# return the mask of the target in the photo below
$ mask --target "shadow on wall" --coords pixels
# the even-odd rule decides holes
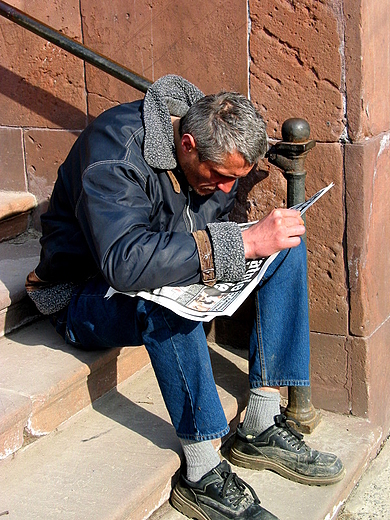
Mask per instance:
[[[68,103],[60,99],[49,92],[39,87],[26,82],[24,78],[4,67],[0,65],[0,75],[1,79],[0,88],[0,93],[34,113],[51,122],[54,126],[66,129],[70,128],[75,129],[83,129],[87,124],[87,115],[82,111]],[[74,135],[78,135],[78,131],[74,131]]]
[[[254,168],[245,178],[240,179],[235,206],[230,214],[230,220],[240,223],[248,222],[248,213],[250,209],[249,195],[253,188],[259,183],[265,180],[269,175],[269,171],[262,169],[260,164],[259,167]]]

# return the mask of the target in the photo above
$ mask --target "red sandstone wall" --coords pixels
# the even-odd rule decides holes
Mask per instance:
[[[258,105],[268,123],[270,134],[280,138],[279,128],[285,118],[300,116],[309,121],[317,146],[309,155],[306,164],[308,174],[306,183],[308,195],[330,181],[335,181],[336,187],[307,215],[312,343],[312,380],[314,404],[335,410],[369,417],[388,428],[390,423],[390,410],[385,397],[390,391],[387,365],[390,360],[388,318],[390,314],[389,281],[390,270],[389,249],[386,238],[390,233],[387,197],[390,134],[389,79],[389,3],[376,0],[293,1],[277,0],[263,2],[250,0],[251,25],[250,42],[250,82],[252,98]],[[271,170],[269,178],[249,193],[250,214],[261,214],[265,208],[256,202],[270,189],[282,200],[284,191],[284,183],[279,174]]]
[[[94,2],[86,0],[56,0],[48,3],[43,0],[9,0],[9,4],[21,10],[151,80],[168,73],[180,74],[196,84],[207,93],[223,88],[248,93],[247,57],[247,10],[245,2],[235,0],[200,3],[187,3],[177,0],[169,2],[162,0],[130,2],[119,0],[107,2]],[[65,157],[72,143],[90,119],[114,104],[139,98],[142,94],[39,37],[5,19],[0,17],[0,143],[2,150],[7,150],[5,158],[0,161],[0,189],[19,191],[28,189],[37,196],[40,206],[35,215],[35,224],[39,225],[39,215],[46,207],[56,175],[57,167]]]
[[[250,1],[252,26],[250,44],[251,61],[250,80],[252,97],[267,120],[270,134],[280,139],[280,127],[283,121],[290,117],[304,117],[311,125],[311,137],[317,141],[316,148],[310,152],[306,162],[307,175],[306,186],[308,196],[332,181],[336,186],[307,214],[311,325],[312,335],[312,368],[313,400],[315,404],[347,413],[350,408],[347,367],[348,361],[345,343],[348,336],[348,292],[345,267],[345,254],[344,231],[345,227],[344,194],[343,150],[340,140],[345,131],[344,97],[342,81],[342,59],[340,48],[342,35],[339,28],[341,14],[334,3],[306,1],[297,2],[281,1]],[[272,186],[278,186],[278,192],[282,195],[285,189],[285,184],[277,170],[272,172],[264,187],[258,186],[251,194],[252,199],[258,198]]]

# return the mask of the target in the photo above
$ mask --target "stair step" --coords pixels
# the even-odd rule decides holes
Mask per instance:
[[[5,458],[19,449],[23,443],[23,435],[34,438],[54,431],[58,426],[149,363],[149,358],[144,347],[129,347],[98,352],[81,352],[67,345],[55,331],[48,320],[41,320],[27,326],[0,339],[0,458]]]
[[[69,519],[86,520],[140,520],[146,518],[166,501],[180,465],[180,445],[172,427],[151,367],[147,366],[139,372],[45,437],[19,450],[15,455],[0,462],[0,513],[8,511],[11,518],[15,520]],[[247,397],[246,359],[242,357],[242,351],[225,350],[213,344],[211,351],[212,359],[221,400],[228,419],[235,428]]]
[[[5,240],[15,236],[26,231],[28,223],[28,216],[31,210],[37,206],[37,201],[34,195],[28,192],[24,192],[6,191],[0,190],[0,240]]]
[[[42,439],[19,450],[14,456],[0,462],[0,512],[15,520],[51,520],[139,520],[149,518],[153,520],[183,520],[183,516],[171,508],[167,501],[172,487],[176,481],[180,464],[180,447],[161,397],[152,369],[149,365]],[[268,471],[256,472],[240,468],[233,469],[256,490],[264,506],[284,520],[331,520],[358,480],[369,460],[378,451],[381,432],[364,420],[322,412],[322,422],[310,436],[309,442],[314,447],[338,453],[343,459],[348,472],[342,482],[328,487],[309,487],[291,482]],[[216,382],[226,414],[234,429],[240,415],[247,390],[246,362],[242,351],[226,350],[212,343],[211,354]],[[231,439],[223,449],[224,454]]]
[[[9,241],[0,243],[0,336],[1,336],[37,317],[38,313],[35,307],[27,296],[24,285],[27,274],[36,267],[39,259],[40,244],[37,234],[33,232],[29,232]]]
[[[304,437],[309,445],[320,450],[335,452],[342,458],[346,469],[346,474],[343,480],[335,485],[327,486],[308,486],[295,483],[269,471],[254,471],[237,467],[232,465],[232,469],[245,481],[253,487],[261,501],[262,506],[272,512],[281,520],[336,520],[339,511],[369,465],[370,461],[376,456],[379,450],[382,437],[380,429],[374,427],[366,420],[349,416],[343,416],[323,411],[321,421],[313,433]],[[186,518],[175,510],[167,501],[163,506],[151,516],[149,520],[182,520]],[[227,457],[230,440],[224,447],[222,451]],[[345,520],[353,518],[346,515]],[[354,520],[361,516],[353,516]],[[385,496],[383,500],[387,502]]]
[[[34,195],[28,192],[24,192],[8,191],[0,190],[0,220],[8,218],[17,214],[26,212],[36,207],[37,203],[36,199]]]

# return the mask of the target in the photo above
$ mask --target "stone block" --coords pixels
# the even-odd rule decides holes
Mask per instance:
[[[80,366],[78,372],[72,377],[69,372],[64,378],[59,378],[52,388],[47,387],[44,394],[37,394],[32,397],[32,412],[28,427],[31,432],[37,434],[47,433],[54,430],[57,426],[73,416],[79,411],[92,403],[114,388],[149,363],[149,358],[144,347],[128,347],[124,349],[115,349],[106,352],[102,355],[95,352],[88,359],[84,367]]]
[[[388,93],[388,84],[390,79],[388,34],[390,29],[390,18],[386,4],[377,0],[372,0],[368,2],[357,2],[353,0],[346,0],[344,4],[345,22],[345,42],[344,53],[345,57],[347,106],[348,133],[353,142],[358,142],[367,137],[372,137],[389,129],[390,121],[390,105]]]
[[[23,233],[27,230],[30,220],[30,213],[23,213],[0,221],[0,242],[14,238]]]
[[[0,242],[16,236],[26,230],[29,222],[29,218],[31,210],[36,207],[37,203],[33,194],[27,192],[0,191]]]
[[[309,285],[310,317],[311,330],[325,333],[346,335],[348,331],[348,296],[345,266],[345,255],[344,232],[345,220],[344,197],[343,162],[343,152],[341,146],[337,143],[332,144],[319,144],[309,153],[305,165],[307,171],[306,184],[306,193],[307,198],[331,182],[335,183],[334,187],[311,208],[306,212]]]
[[[22,142],[22,134],[20,129],[14,128],[0,128],[0,190],[15,191],[26,191],[26,182],[24,164]]]
[[[85,352],[69,347],[55,331],[46,319],[19,330],[10,336],[1,339],[0,360],[0,388],[16,394],[27,396],[31,402],[31,410],[26,427],[31,435],[41,435],[51,432],[61,424],[149,363],[149,359],[144,347],[127,347],[123,349],[113,349],[106,351]]]
[[[390,57],[389,43],[390,21],[388,6],[379,0],[370,0],[370,2],[362,2],[362,81],[363,85],[362,108],[363,115],[362,120],[362,128],[364,136],[374,136],[390,129],[390,106],[389,93],[390,71],[389,63]]]
[[[5,458],[19,449],[23,443],[23,438],[24,428],[27,422],[29,414],[31,413],[31,401],[26,397],[0,388],[0,460]]]
[[[113,0],[108,11],[105,5],[87,0],[82,0],[81,5],[82,9],[84,42],[88,46],[152,81],[168,73],[179,74],[194,83],[206,93],[214,92],[223,88],[237,90],[246,94],[248,90],[247,61],[247,5],[239,0],[234,0],[199,3],[184,3],[177,0],[168,3],[161,0],[151,3],[143,0],[131,6],[118,0]],[[87,67],[87,86],[89,95],[89,113],[95,116],[113,103],[129,101],[144,95],[92,67]]]
[[[345,264],[344,241],[343,237],[345,221],[344,216],[343,183],[343,154],[340,144],[318,144],[308,155],[305,166],[307,171],[306,184],[307,198],[333,181],[335,185],[316,205],[309,209],[306,215],[307,229],[311,330],[334,334],[347,334],[348,322],[348,308]],[[240,182],[237,202],[232,215],[233,220],[240,222],[260,219],[276,207],[286,206],[286,182],[280,170],[263,161],[256,172],[252,172]]]
[[[259,161],[258,168],[252,171],[244,178],[239,180],[239,186],[235,206],[231,214],[231,219],[237,222],[242,222],[258,220],[264,217],[273,209],[277,207],[286,206],[286,202],[287,184],[280,170],[264,159]]]
[[[271,2],[259,2],[252,0],[249,3],[251,21],[250,42],[250,79],[252,100],[256,103],[268,124],[270,137],[280,137],[280,130],[283,120],[292,117],[304,117],[312,127],[312,134],[315,139],[322,141],[338,141],[344,130],[343,97],[341,91],[342,73],[340,48],[343,38],[339,31],[341,16],[335,3],[306,0],[298,3],[285,2],[281,0]]]
[[[348,357],[345,345],[346,341],[346,337],[333,335],[311,333],[310,337],[311,345],[311,379],[312,401],[315,407],[339,413],[349,413],[350,409],[350,398],[348,388]]]
[[[369,388],[371,383],[370,378],[371,377],[370,370],[368,347],[367,339],[363,338],[353,337],[350,336],[347,340],[346,345],[346,349],[348,353],[349,372],[348,375],[348,385],[350,393],[350,406],[352,415],[369,418],[370,389]]]
[[[361,119],[364,113],[364,108],[362,102],[363,93],[362,90],[362,53],[363,55],[361,32],[362,23],[361,2],[356,2],[356,0],[344,0],[343,9],[345,14],[343,51],[345,59],[345,83],[346,95],[348,102],[346,108],[346,115],[348,123],[348,137],[353,141],[358,141],[361,137]]]
[[[5,309],[12,304],[18,302],[23,299],[26,294],[25,287],[25,280],[28,273],[35,268],[39,260],[40,245],[37,239],[28,239],[24,237],[11,242],[4,242],[0,244],[0,309]]]
[[[30,298],[26,295],[20,300],[5,308],[0,308],[0,337],[11,332],[12,331],[23,326],[32,321],[40,319],[41,315],[37,310]]]
[[[390,428],[390,409],[389,405],[390,385],[389,371],[390,359],[389,341],[390,333],[390,321],[386,320],[367,340],[368,349],[369,371],[368,391],[369,393],[369,415],[370,421],[381,426],[385,432],[389,432]]]
[[[80,131],[69,131],[42,129],[30,129],[24,131],[24,138],[26,154],[26,163],[29,191],[35,195],[38,202],[38,206],[33,215],[35,227],[39,227],[39,216],[46,210],[57,175],[57,171],[59,167],[65,159],[78,136]]]
[[[350,368],[351,410],[354,415],[368,418],[370,422],[381,427],[386,432],[390,430],[390,412],[388,404],[388,396],[390,392],[390,380],[388,376],[388,368],[390,360],[389,348],[390,324],[388,320],[367,338],[350,337],[346,346],[348,352]]]
[[[390,29],[390,18],[386,4],[377,0],[372,0],[368,2],[361,2],[358,10],[355,1],[346,1],[346,8],[347,34],[354,43],[355,49],[349,51],[350,58],[357,64],[350,69],[352,74],[348,79],[347,87],[351,85],[347,91],[348,97],[348,121],[351,111],[354,116],[352,120],[351,135],[355,141],[374,136],[389,129],[390,123],[390,105],[388,93],[388,87],[390,79],[388,34]],[[356,93],[351,93],[352,89],[356,89]],[[352,94],[350,103],[349,93]]]
[[[80,129],[86,125],[86,94],[84,80],[84,66],[82,61],[37,35],[4,18],[0,18],[0,51],[2,58],[0,70],[2,80],[0,98],[1,124],[6,125]],[[42,0],[27,3],[14,0],[9,3],[25,11],[29,15],[75,39],[81,39],[81,32],[79,2],[74,0],[65,3],[59,0],[54,1],[48,4]]]
[[[367,336],[374,332],[390,315],[390,301],[388,297],[390,289],[390,259],[388,241],[384,238],[390,235],[390,211],[386,197],[389,181],[388,165],[390,157],[390,134],[385,134],[360,144],[346,145],[345,154],[347,231],[347,241],[351,312],[350,317],[351,333],[358,336]]]
[[[0,220],[1,220],[26,212],[30,210],[36,206],[36,200],[34,196],[30,193],[26,192],[4,191],[0,191]]]

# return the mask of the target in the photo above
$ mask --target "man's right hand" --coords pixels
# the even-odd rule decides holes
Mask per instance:
[[[246,259],[255,259],[269,256],[276,252],[286,249],[298,246],[301,240],[300,238],[305,232],[304,222],[298,210],[279,208],[274,210],[256,224],[243,231],[242,235],[244,244]]]

